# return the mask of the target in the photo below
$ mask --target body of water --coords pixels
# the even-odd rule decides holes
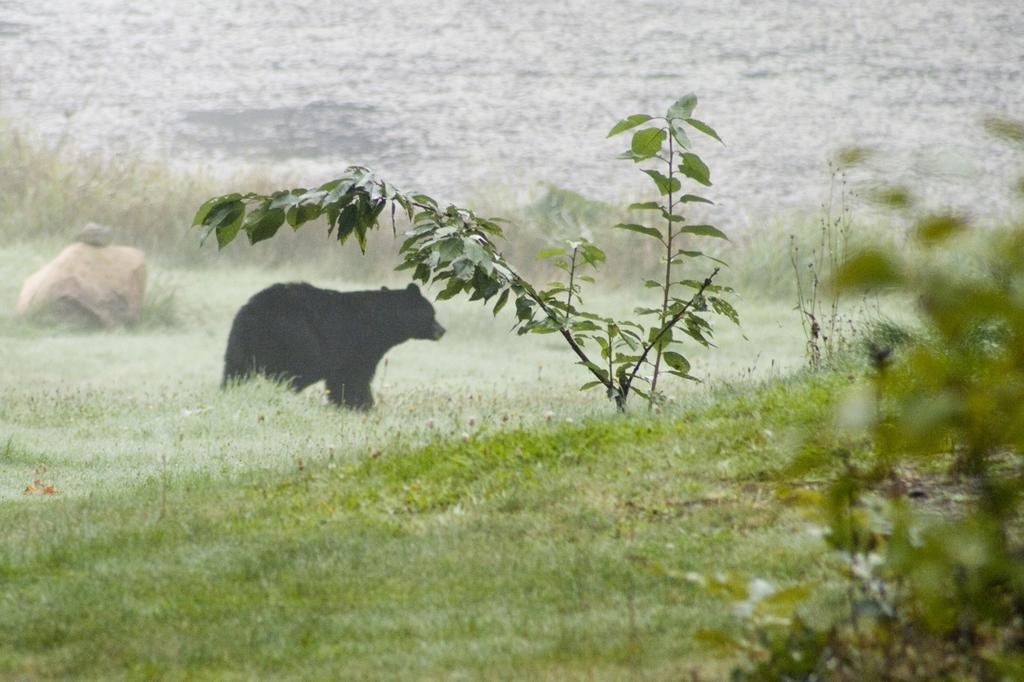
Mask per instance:
[[[0,0],[0,114],[47,137],[105,153],[142,155],[225,169],[275,165],[313,185],[351,163],[367,164],[400,186],[464,202],[478,192],[515,192],[541,180],[600,199],[619,200],[645,190],[644,177],[614,156],[628,144],[628,136],[606,141],[606,132],[622,115],[661,112],[678,96],[693,91],[702,100],[695,114],[717,128],[728,145],[703,144],[699,150],[710,164],[727,228],[819,204],[827,184],[826,158],[838,147],[855,144],[884,148],[887,168],[899,178],[926,176],[937,200],[987,207],[1005,205],[1003,186],[1019,168],[1010,150],[985,136],[978,119],[995,114],[1024,117],[1024,7],[1019,0],[788,0],[522,1],[513,3],[461,0],[362,2],[171,0],[161,3],[127,3],[120,0]]]

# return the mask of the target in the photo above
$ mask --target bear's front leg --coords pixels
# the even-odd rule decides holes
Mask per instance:
[[[374,404],[368,380],[361,380],[350,377],[329,377],[326,381],[329,399],[333,404],[359,410],[370,410]]]

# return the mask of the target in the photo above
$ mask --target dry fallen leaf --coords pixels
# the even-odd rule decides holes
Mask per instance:
[[[24,495],[55,495],[60,493],[54,486],[55,485],[44,483],[41,479],[37,479],[32,483],[28,484],[23,492]]]

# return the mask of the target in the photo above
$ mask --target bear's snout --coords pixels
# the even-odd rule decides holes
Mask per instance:
[[[434,320],[431,338],[433,340],[438,340],[445,334],[446,330],[438,323]]]

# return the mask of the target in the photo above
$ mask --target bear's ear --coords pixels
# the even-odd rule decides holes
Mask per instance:
[[[411,283],[407,286],[406,290],[409,292],[415,293],[419,293],[420,291],[418,287],[415,283]]]

